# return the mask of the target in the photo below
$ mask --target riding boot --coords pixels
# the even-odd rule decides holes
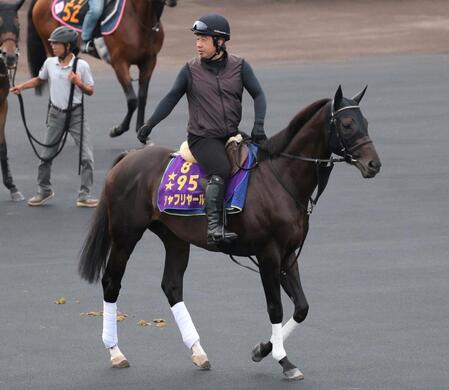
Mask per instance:
[[[9,189],[11,193],[16,192],[17,192],[17,189],[13,182],[13,180],[9,167],[7,155],[7,148],[6,144],[0,144],[0,161],[2,174],[3,178],[3,182],[7,189]]]
[[[225,185],[223,179],[216,175],[212,175],[212,176],[206,187],[205,194],[206,212],[208,221],[207,244],[211,245],[219,243],[228,243],[234,240],[238,237],[236,234],[225,229],[223,222],[223,205],[225,190]]]

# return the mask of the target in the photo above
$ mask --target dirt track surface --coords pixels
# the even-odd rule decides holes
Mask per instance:
[[[195,19],[208,12],[218,12],[224,14],[230,21],[232,38],[228,46],[231,51],[248,59],[251,63],[272,65],[284,63],[329,62],[364,56],[415,53],[447,53],[449,49],[448,45],[449,27],[449,8],[446,0],[397,0],[359,1],[345,0],[335,1],[327,0],[301,1],[287,0],[178,0],[178,6],[174,8],[166,7],[162,19],[166,35],[163,48],[158,58],[158,67],[178,67],[189,58],[195,55],[193,39],[189,29]],[[21,69],[25,69],[25,56],[26,12],[29,6],[28,0],[21,11],[21,22],[23,35]],[[95,69],[104,67],[99,61],[90,60]]]
[[[326,0],[303,1],[233,0],[210,1],[202,0],[179,0],[179,7],[172,9],[168,9],[163,16],[167,34],[162,56],[164,61],[171,64],[185,59],[192,55],[192,40],[186,32],[194,20],[202,14],[213,11],[222,13],[230,19],[232,39],[229,46],[231,50],[256,63],[298,63],[331,61],[369,55],[411,53],[444,53],[448,51],[449,20],[449,9],[447,1],[400,1],[382,0],[378,1]]]

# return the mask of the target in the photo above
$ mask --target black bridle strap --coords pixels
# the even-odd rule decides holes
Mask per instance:
[[[0,42],[0,46],[2,46],[5,42],[9,41],[13,41],[16,45],[17,47],[18,45],[18,39],[16,38],[8,37],[4,39]]]
[[[312,158],[299,155],[295,155],[287,153],[282,152],[278,155],[287,158],[294,159],[308,162],[312,162],[316,164],[333,164],[339,162],[345,162],[345,159],[341,157],[342,158],[337,158],[331,157],[328,159],[326,159]]]

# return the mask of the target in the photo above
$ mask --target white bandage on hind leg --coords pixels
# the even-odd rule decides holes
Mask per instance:
[[[299,323],[295,321],[293,317],[286,323],[285,323],[283,327],[282,328],[283,341],[285,341],[296,328],[299,324]]]
[[[277,361],[279,361],[286,356],[286,353],[283,344],[283,340],[282,323],[277,323],[279,324],[272,324],[272,335],[270,340],[273,346],[272,351],[272,357]]]
[[[104,344],[106,348],[112,348],[118,344],[117,329],[117,321],[116,317],[117,311],[117,303],[110,303],[103,301],[103,326],[102,339]]]
[[[182,339],[187,348],[191,349],[194,343],[199,340],[199,336],[193,323],[189,313],[183,301],[181,301],[170,308],[174,317],[179,329],[181,333]]]

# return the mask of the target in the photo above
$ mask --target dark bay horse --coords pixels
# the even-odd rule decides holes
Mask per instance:
[[[19,25],[17,12],[23,4],[25,0],[19,0],[16,4],[10,4],[0,3],[0,160],[3,182],[6,187],[10,192],[12,201],[19,201],[24,200],[23,196],[18,190],[13,181],[8,162],[7,147],[5,133],[5,127],[8,109],[8,103],[7,98],[9,93],[10,83],[10,76],[13,77],[17,68],[18,56]]]
[[[238,240],[230,247],[211,248],[206,245],[206,217],[182,217],[165,214],[158,210],[156,199],[158,187],[172,151],[161,146],[149,146],[119,157],[107,177],[101,200],[82,250],[79,266],[80,276],[90,282],[95,282],[102,276],[105,309],[113,322],[103,319],[103,341],[110,350],[113,366],[123,367],[129,365],[119,349],[115,323],[116,303],[127,262],[137,243],[148,228],[160,237],[166,250],[165,267],[161,286],[168,300],[186,346],[191,349],[193,363],[204,369],[210,366],[207,356],[199,342],[199,336],[183,301],[183,276],[188,264],[190,244],[207,249],[243,256],[256,255],[266,299],[268,315],[272,326],[272,335],[269,342],[256,345],[252,357],[254,361],[259,361],[271,352],[274,359],[281,364],[286,379],[303,379],[303,374],[287,358],[283,343],[289,335],[307,316],[308,304],[302,289],[295,250],[302,247],[309,227],[309,214],[308,205],[315,190],[323,190],[328,165],[333,163],[332,153],[343,156],[343,160],[358,168],[364,178],[372,178],[380,171],[381,163],[367,130],[367,122],[362,113],[359,104],[366,88],[351,99],[344,98],[340,86],[332,99],[325,99],[314,102],[296,115],[286,128],[269,139],[263,146],[265,157],[259,159],[259,165],[252,171],[244,211],[228,217],[228,228],[238,234]],[[283,313],[281,298],[281,286],[294,303],[294,314],[282,327]]]
[[[111,34],[103,37],[110,54],[111,64],[124,91],[127,102],[127,112],[122,122],[111,130],[110,136],[117,136],[129,130],[130,123],[134,110],[138,109],[136,129],[143,125],[149,84],[156,63],[157,55],[161,49],[164,37],[164,31],[162,25],[159,21],[165,5],[173,7],[177,4],[176,0],[127,0],[121,22],[117,29]],[[51,33],[60,24],[52,17],[51,8],[52,0],[32,0],[28,13],[28,60],[31,73],[33,77],[37,76],[40,69],[47,56],[52,54],[51,48],[47,40]],[[136,65],[139,70],[139,88],[137,97],[132,84],[130,65]]]

